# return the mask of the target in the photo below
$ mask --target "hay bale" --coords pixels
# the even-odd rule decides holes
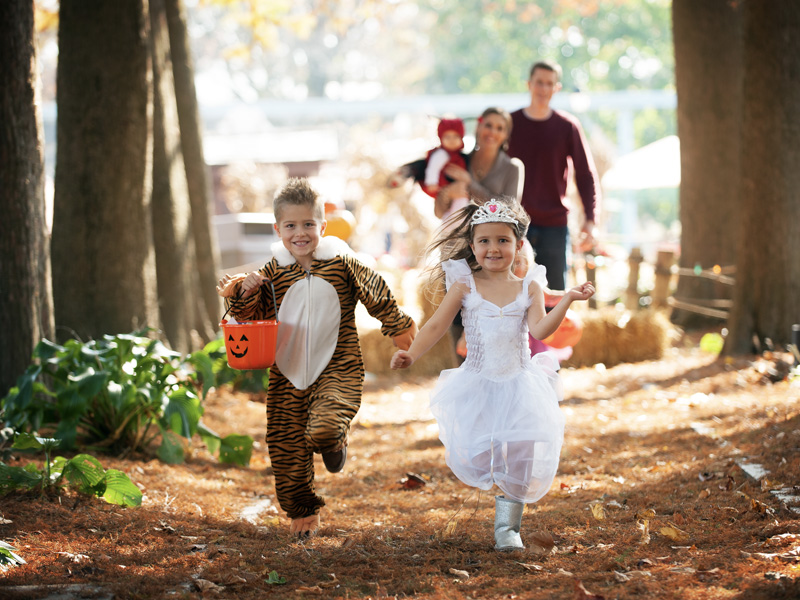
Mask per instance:
[[[590,366],[601,362],[609,367],[622,363],[661,359],[670,345],[672,326],[664,311],[654,310],[642,310],[633,312],[611,308],[580,312],[584,330],[581,339],[574,347],[572,356],[562,364],[568,367]]]
[[[359,329],[359,334],[366,371],[381,376],[406,374],[420,376],[436,376],[443,370],[457,367],[459,363],[454,348],[454,342],[449,332],[426,353],[423,358],[408,369],[399,371],[390,370],[389,362],[396,349],[391,340],[383,336],[378,327],[368,328],[362,320]],[[419,327],[426,322],[435,311],[436,307],[425,296],[420,286],[416,290],[418,307],[402,307],[410,315],[422,315],[417,321]],[[407,279],[404,287],[408,288],[411,281]]]
[[[390,338],[385,337],[376,329],[361,334],[360,338],[366,371],[379,376],[396,376],[401,377],[405,375],[426,376],[437,376],[442,370],[457,367],[453,341],[448,333],[416,363],[408,369],[395,371],[391,370],[389,366],[391,357],[397,349],[393,344]]]

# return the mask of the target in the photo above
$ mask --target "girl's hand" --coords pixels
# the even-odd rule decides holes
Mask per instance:
[[[414,362],[414,358],[405,350],[397,350],[393,356],[390,362],[391,369],[402,369],[410,367]]]
[[[573,301],[587,300],[594,295],[595,291],[595,287],[592,283],[587,281],[580,285],[573,288],[567,293]]]

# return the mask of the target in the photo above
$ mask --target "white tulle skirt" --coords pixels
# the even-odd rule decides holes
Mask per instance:
[[[431,396],[431,409],[439,425],[439,436],[446,449],[446,463],[460,480],[470,486],[489,491],[496,484],[508,498],[527,503],[536,502],[548,492],[556,474],[563,439],[565,418],[558,404],[562,396],[558,373],[539,365],[546,358],[538,354],[531,359],[531,365],[510,379],[494,381],[464,367],[443,371]]]

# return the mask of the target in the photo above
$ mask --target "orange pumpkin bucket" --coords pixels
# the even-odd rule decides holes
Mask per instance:
[[[224,318],[228,310],[219,324],[222,328],[228,364],[232,368],[239,370],[257,370],[266,369],[274,364],[278,329],[277,310],[274,287],[271,281],[265,279],[269,284],[271,291],[275,316],[275,320],[264,320],[236,323],[230,323]],[[240,299],[241,295],[230,304],[229,311]]]

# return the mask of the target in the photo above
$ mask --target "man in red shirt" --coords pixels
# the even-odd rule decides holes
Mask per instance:
[[[508,153],[524,163],[524,185],[521,203],[532,219],[527,235],[534,249],[536,262],[545,266],[547,271],[548,288],[555,290],[566,290],[567,259],[569,247],[566,194],[570,165],[574,171],[576,184],[584,209],[585,218],[578,245],[583,251],[594,247],[594,231],[595,209],[599,195],[599,179],[578,118],[565,112],[552,109],[549,104],[553,96],[561,87],[561,66],[543,60],[532,65],[528,86],[531,96],[531,104],[512,113],[513,124]]]

